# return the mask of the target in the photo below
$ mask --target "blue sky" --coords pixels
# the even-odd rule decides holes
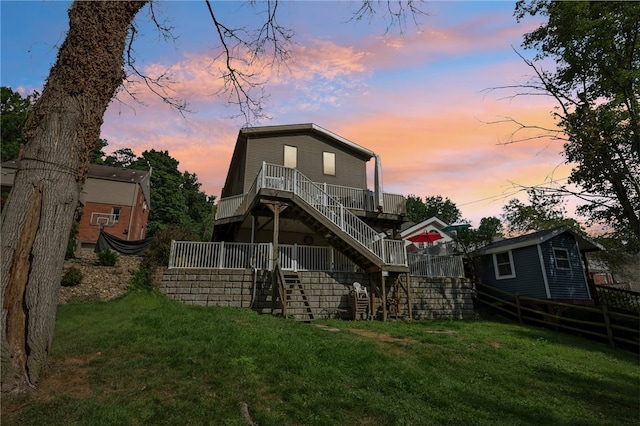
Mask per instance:
[[[482,216],[499,215],[502,207],[511,197],[525,198],[517,185],[533,185],[569,176],[568,166],[562,164],[561,143],[543,140],[504,146],[514,128],[505,124],[486,124],[510,116],[531,124],[552,126],[551,112],[553,105],[549,100],[528,98],[505,99],[509,92],[485,91],[489,88],[525,82],[531,73],[513,49],[532,57],[534,53],[520,49],[522,35],[540,24],[532,19],[518,24],[513,16],[514,2],[427,2],[423,7],[430,15],[419,17],[419,28],[408,22],[402,34],[395,30],[387,32],[383,15],[372,23],[348,21],[359,3],[327,1],[287,1],[279,3],[279,24],[292,29],[296,37],[288,70],[262,69],[269,97],[264,107],[271,118],[256,124],[285,124],[313,122],[381,155],[385,192],[422,196],[441,195],[452,199],[476,226]],[[239,111],[215,94],[220,82],[211,71],[217,47],[205,2],[158,1],[154,7],[161,21],[168,20],[177,39],[174,43],[163,41],[149,19],[148,6],[137,15],[136,65],[152,76],[168,70],[172,78],[171,93],[187,101],[192,112],[183,117],[139,86],[134,87],[143,105],[122,94],[108,109],[101,136],[109,141],[108,153],[127,146],[139,154],[146,149],[166,150],[180,162],[180,168],[197,174],[206,193],[219,196],[239,129],[245,120],[231,117]],[[25,93],[41,89],[67,29],[67,9],[70,3],[53,1],[13,2],[0,1],[1,31],[1,65],[0,84]],[[213,2],[214,12],[229,25],[250,25],[258,19],[240,2]]]

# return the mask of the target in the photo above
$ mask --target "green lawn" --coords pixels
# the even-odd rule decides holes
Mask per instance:
[[[589,341],[546,330],[493,321],[444,321],[380,322],[319,321],[311,325],[234,308],[200,308],[173,302],[153,293],[133,292],[115,301],[60,305],[50,367],[38,391],[28,395],[2,395],[2,425],[244,425],[237,404],[247,402],[252,419],[260,425],[608,425],[639,424],[640,371],[637,356]]]

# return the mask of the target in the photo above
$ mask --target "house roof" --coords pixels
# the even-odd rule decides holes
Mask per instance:
[[[144,178],[150,174],[150,170],[142,170],[126,169],[102,165],[90,164],[89,169],[88,176],[92,178],[97,178],[116,181],[127,182],[140,183]]]
[[[491,254],[539,244],[549,240],[565,232],[572,234],[575,238],[578,244],[579,250],[583,252],[595,251],[604,249],[601,245],[595,242],[581,233],[574,230],[568,226],[561,226],[553,228],[547,229],[516,237],[501,240],[482,248],[473,254]]]
[[[313,123],[305,123],[301,124],[279,125],[254,127],[246,127],[241,129],[238,138],[238,142],[242,139],[246,140],[250,136],[265,136],[277,134],[295,134],[308,133],[317,134],[328,138],[352,151],[369,158],[370,159],[375,155],[374,152],[342,137]]]
[[[414,233],[423,231],[426,226],[432,225],[436,228],[440,229],[448,225],[447,224],[435,216],[430,218],[416,224],[411,224],[407,227],[401,231],[401,236],[404,238],[410,236]]]
[[[150,174],[150,170],[142,170],[124,169],[119,167],[115,167],[102,165],[89,164],[88,177],[109,180],[125,182],[139,183]],[[19,165],[19,160],[12,160],[1,163],[1,167],[4,169],[17,169]]]

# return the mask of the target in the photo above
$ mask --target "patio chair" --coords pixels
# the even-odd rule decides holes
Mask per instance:
[[[357,297],[368,297],[368,293],[366,287],[362,286],[359,282],[354,282],[353,285],[354,289],[356,293]]]

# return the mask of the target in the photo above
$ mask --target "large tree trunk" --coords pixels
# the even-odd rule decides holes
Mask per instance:
[[[0,298],[2,309],[0,335],[2,347],[2,390],[37,384],[46,362],[53,336],[58,291],[67,242],[80,190],[86,177],[90,152],[99,136],[105,110],[124,78],[123,55],[128,32],[134,16],[147,1],[118,1],[92,2],[76,1],[68,11],[70,27],[40,98],[35,105],[25,131],[27,141],[11,194],[2,214],[2,256]]]

